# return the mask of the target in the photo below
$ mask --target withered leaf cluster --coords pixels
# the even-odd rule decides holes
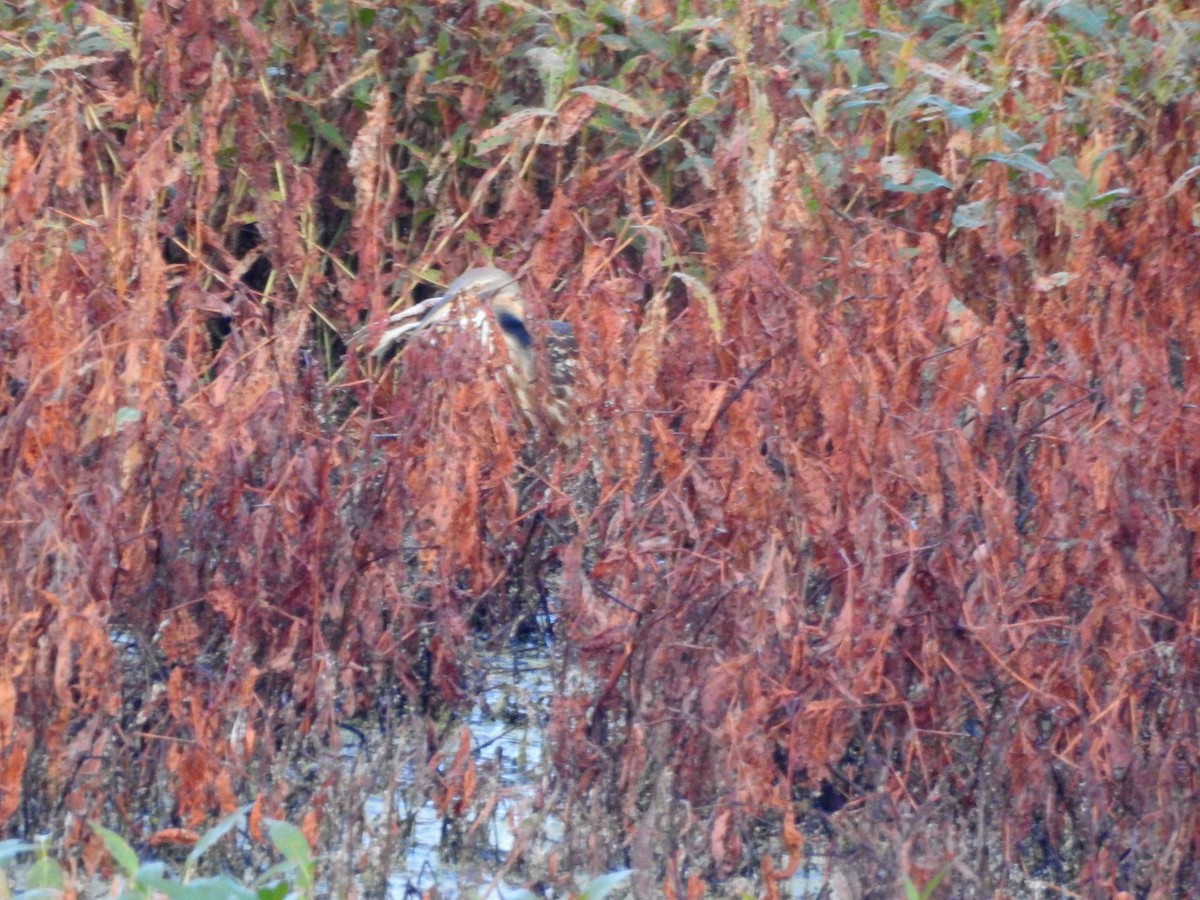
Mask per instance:
[[[575,673],[554,699],[548,731],[568,865],[631,864],[674,897],[752,865],[773,892],[822,818],[862,871],[922,882],[949,865],[964,891],[1046,877],[1091,895],[1175,896],[1200,882],[1200,632],[1195,564],[1200,490],[1200,127],[1196,15],[1132,1],[1102,13],[999,2],[993,18],[864,2],[847,23],[831,4],[754,5],[646,3],[638,16],[480,3],[375,5],[151,2],[17,5],[0,16],[0,785],[0,821],[10,834],[49,827],[98,859],[90,817],[118,828],[197,828],[250,799],[303,822],[319,846],[339,830],[291,763],[345,738],[339,724],[392,706],[432,717],[467,701],[474,643],[528,613],[528,586],[554,609],[556,644]],[[534,320],[569,320],[580,344],[573,424],[553,438],[524,423],[500,375],[504,360],[465,330],[376,366],[346,338],[482,263],[518,273]],[[432,758],[438,810],[464,816],[483,805],[468,742]],[[779,837],[773,853],[755,856],[764,829]]]

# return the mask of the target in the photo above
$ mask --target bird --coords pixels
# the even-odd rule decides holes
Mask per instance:
[[[574,330],[569,322],[555,319],[535,324],[528,319],[524,295],[516,278],[498,267],[487,266],[468,269],[451,282],[443,293],[390,316],[386,329],[370,355],[379,361],[398,345],[424,337],[434,338],[449,329],[463,329],[475,335],[482,353],[502,352],[504,358],[503,375],[517,407],[532,426],[543,420],[555,433],[561,433],[568,423],[578,350]]]

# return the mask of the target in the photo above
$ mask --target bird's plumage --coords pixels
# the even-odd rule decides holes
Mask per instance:
[[[423,335],[434,336],[448,328],[470,331],[478,340],[481,356],[497,351],[502,343],[506,363],[504,373],[517,407],[531,420],[544,419],[557,431],[566,425],[575,370],[576,346],[572,325],[563,321],[531,323],[527,316],[524,296],[515,277],[495,266],[472,268],[459,276],[440,294],[389,317],[388,327],[371,354],[378,359],[398,345]]]

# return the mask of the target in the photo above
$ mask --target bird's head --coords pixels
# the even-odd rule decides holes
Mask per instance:
[[[396,345],[449,329],[463,329],[476,337],[483,353],[496,346],[497,330],[503,339],[508,385],[519,407],[532,420],[542,415],[558,428],[564,423],[574,374],[575,343],[570,325],[564,322],[541,323],[535,334],[531,330],[523,294],[515,277],[498,268],[489,266],[470,269],[451,282],[443,293],[391,316],[389,325],[371,355],[379,359]],[[542,374],[539,380],[539,357],[543,357]]]
[[[444,292],[391,316],[388,323],[390,327],[384,332],[371,355],[379,359],[395,346],[443,323],[450,324],[456,317],[462,320],[463,327],[472,326],[485,335],[489,328],[485,318],[489,309],[506,337],[512,333],[519,344],[522,335],[527,337],[524,302],[518,284],[513,276],[496,267],[480,267],[468,270],[453,281]]]

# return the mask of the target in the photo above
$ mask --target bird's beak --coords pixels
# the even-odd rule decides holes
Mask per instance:
[[[453,300],[454,294],[447,293],[429,298],[411,307],[389,316],[387,329],[383,334],[376,348],[371,352],[371,356],[378,359],[396,344],[413,334],[418,333],[443,316],[448,312],[449,301]]]
[[[516,284],[516,279],[502,270],[492,267],[482,267],[466,271],[452,282],[443,294],[430,298],[409,308],[393,314],[388,319],[388,327],[370,356],[378,359],[395,345],[419,333],[448,315],[452,301],[463,292],[472,291],[481,299],[491,298]]]

